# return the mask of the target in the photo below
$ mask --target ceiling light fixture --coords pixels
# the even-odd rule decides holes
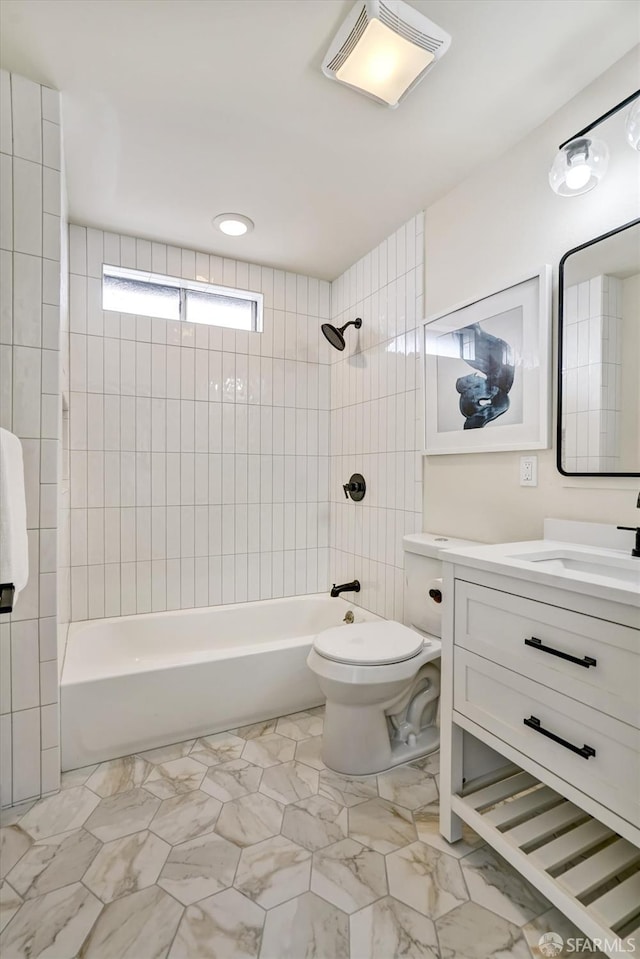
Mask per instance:
[[[328,78],[345,84],[377,101],[393,108],[419,83],[436,62],[450,48],[451,36],[403,0],[358,0],[334,38],[322,63],[322,71]]]
[[[224,213],[213,218],[212,222],[220,231],[229,236],[235,237],[244,235],[250,232],[254,229],[254,224],[252,220],[243,215],[235,213]]]
[[[609,152],[607,145],[604,141],[586,136],[593,129],[630,104],[634,104],[627,118],[626,125],[626,137],[632,147],[640,150],[640,90],[629,96],[559,146],[558,151],[549,173],[549,183],[554,192],[561,196],[576,196],[588,192],[598,185],[605,174],[608,166]]]

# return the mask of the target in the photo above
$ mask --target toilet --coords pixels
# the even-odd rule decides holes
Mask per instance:
[[[450,538],[437,534],[423,533],[404,536],[404,624],[393,621],[355,622],[324,630],[315,637],[307,662],[326,698],[322,759],[328,768],[346,775],[375,774],[435,751],[439,747],[438,704],[440,689],[441,615],[441,556],[444,549],[476,545],[470,541]]]

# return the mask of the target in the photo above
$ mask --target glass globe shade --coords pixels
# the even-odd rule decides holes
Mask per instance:
[[[588,192],[598,184],[606,172],[608,161],[608,149],[604,141],[587,138],[577,138],[564,145],[557,154],[549,173],[549,183],[554,192],[561,196],[575,196]]]

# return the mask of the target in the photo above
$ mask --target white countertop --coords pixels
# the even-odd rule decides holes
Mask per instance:
[[[556,540],[537,540],[525,542],[497,544],[446,550],[441,553],[441,561],[494,573],[499,573],[539,584],[564,589],[640,608],[640,558],[631,558],[630,552]],[[569,551],[573,554],[581,554],[590,562],[603,557],[602,573],[544,568],[539,563],[517,558],[519,555],[541,553],[546,551]],[[609,573],[605,564],[607,560],[621,561],[633,571],[632,563],[638,563],[638,582],[623,583]]]

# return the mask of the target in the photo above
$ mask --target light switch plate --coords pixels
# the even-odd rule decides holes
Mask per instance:
[[[522,456],[520,459],[520,486],[537,487],[537,456],[532,455],[530,456]]]

